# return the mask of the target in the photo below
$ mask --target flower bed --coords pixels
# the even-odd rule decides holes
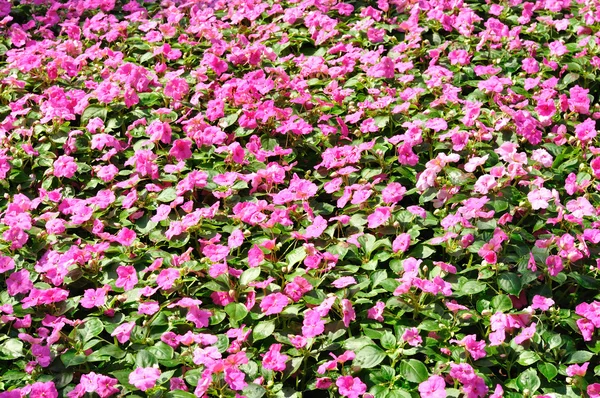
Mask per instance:
[[[600,8],[591,0],[502,1],[495,4],[466,0],[383,0],[367,2],[247,0],[138,2],[107,0],[0,1],[0,304],[0,398],[24,398],[140,396],[177,398],[200,397],[374,397],[378,398],[507,397],[600,397],[600,347],[595,329],[599,327],[600,157],[597,134],[600,52]]]

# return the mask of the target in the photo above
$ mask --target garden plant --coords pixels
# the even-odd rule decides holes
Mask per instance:
[[[367,1],[310,0],[0,0],[0,398],[215,397],[304,397],[445,398],[600,397],[600,166],[600,105],[600,2],[592,0],[389,0]]]

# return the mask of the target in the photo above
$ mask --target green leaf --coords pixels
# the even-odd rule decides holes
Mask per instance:
[[[170,390],[172,391],[168,391],[165,395],[166,398],[196,398],[195,394],[181,390]]]
[[[519,296],[522,287],[521,284],[521,280],[517,274],[508,272],[510,273],[504,273],[500,276],[498,281],[500,288],[510,294],[515,296]]]
[[[87,318],[84,323],[82,327],[78,328],[77,333],[78,337],[82,342],[86,342],[93,338],[93,337],[97,336],[104,330],[104,326],[101,320],[97,318]]]
[[[550,381],[555,377],[558,375],[558,371],[556,367],[551,363],[538,363],[537,367],[540,372],[541,373],[545,376],[548,381]]]
[[[64,365],[65,367],[76,366],[84,363],[87,361],[87,357],[83,354],[77,354],[77,350],[71,349],[60,356],[61,361]]]
[[[160,194],[157,196],[157,200],[161,202],[171,202],[177,198],[176,188],[170,187],[162,190]]]
[[[563,79],[563,83],[567,85],[578,80],[580,76],[579,74],[571,72],[572,73],[568,73]]]
[[[356,354],[356,356],[353,363],[358,366],[364,369],[369,369],[374,367],[381,363],[386,357],[386,353],[375,345],[367,345],[359,350]]]
[[[512,302],[508,296],[504,295],[496,295],[491,301],[491,306],[497,311],[504,313],[509,311],[513,307]]]
[[[436,250],[430,246],[426,246],[422,244],[418,244],[410,253],[409,257],[414,257],[420,259],[424,259],[429,257],[436,252]]]
[[[159,341],[152,346],[147,349],[151,354],[159,360],[168,360],[173,358],[174,354],[174,350],[170,345],[166,344],[161,341]]]
[[[153,367],[154,365],[158,365],[158,360],[149,350],[145,349],[140,351],[136,354],[135,365],[142,368],[149,367]]]
[[[243,395],[247,397],[248,398],[259,398],[263,397],[266,393],[266,390],[261,386],[253,383],[249,383],[242,391]]]
[[[536,362],[540,360],[540,358],[538,354],[532,351],[523,351],[519,356],[518,360],[517,362],[521,365],[525,366],[529,366]]]
[[[593,353],[586,351],[576,351],[566,356],[566,364],[577,364],[586,362],[590,360],[594,355]]]
[[[396,345],[396,339],[394,335],[390,332],[386,331],[382,336],[380,339],[381,344],[384,349],[391,349],[395,347]]]
[[[479,293],[487,289],[487,284],[478,281],[472,280],[466,280],[466,277],[463,282],[464,283],[459,282],[459,285],[457,289],[453,289],[455,290],[454,294],[457,296],[472,295]]]
[[[361,349],[369,345],[373,345],[375,343],[370,338],[366,337],[360,337],[356,338],[350,338],[344,341],[343,345],[344,349],[354,351],[355,353],[359,351]]]
[[[23,343],[21,340],[14,338],[10,338],[3,342],[0,346],[0,359],[5,360],[12,360],[23,356]]]
[[[372,288],[374,288],[380,284],[386,279],[387,279],[388,275],[386,270],[380,270],[373,272],[370,277],[370,279],[372,282]]]
[[[532,393],[538,390],[541,384],[540,380],[535,369],[529,368],[521,373],[518,377],[516,383],[519,388],[521,392],[527,389]]]
[[[239,284],[242,286],[246,286],[251,282],[257,279],[260,274],[262,268],[258,267],[254,267],[256,268],[249,268],[244,271],[241,275],[239,280]]]
[[[409,360],[403,360],[400,365],[400,369],[399,372],[402,377],[410,382],[416,383],[420,383],[424,381],[429,377],[428,372],[426,366],[422,362],[415,359],[411,359]]]
[[[299,263],[305,259],[307,255],[306,250],[303,246],[302,246],[293,250],[286,255],[286,259],[288,268],[294,266]]]
[[[107,113],[107,108],[103,106],[97,105],[89,105],[84,111],[81,117],[81,126],[85,126],[89,120],[93,118],[98,117],[106,121]]]
[[[254,341],[258,341],[266,338],[272,335],[275,329],[275,321],[260,321],[254,328],[252,332],[252,336]]]
[[[87,357],[87,362],[106,361],[111,359],[109,358],[121,359],[127,354],[122,349],[115,345],[106,345],[95,351]]]
[[[248,313],[248,311],[246,307],[242,304],[238,303],[230,303],[225,307],[225,311],[228,315],[230,319],[236,322],[240,321],[245,318]]]

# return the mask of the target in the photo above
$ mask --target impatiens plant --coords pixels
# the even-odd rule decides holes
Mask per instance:
[[[600,168],[599,121],[600,7],[592,0],[389,0],[367,1],[309,0],[63,0],[0,1],[0,398],[163,397],[352,397],[401,398],[600,397],[600,293]]]

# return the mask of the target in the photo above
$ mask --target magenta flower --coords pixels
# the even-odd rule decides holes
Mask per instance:
[[[142,391],[146,391],[154,387],[162,372],[159,369],[151,367],[147,367],[145,368],[136,368],[129,376],[129,383]]]
[[[338,391],[341,396],[351,398],[357,398],[361,395],[365,393],[367,387],[358,377],[346,376],[340,376],[336,381],[336,386],[338,387]]]
[[[74,161],[73,157],[65,155],[61,155],[57,160],[55,160],[53,165],[54,169],[54,176],[58,177],[62,177],[71,178],[75,174],[78,169],[77,165]]]
[[[590,398],[600,398],[600,383],[592,383],[594,384],[589,384],[587,387],[587,394],[588,394]]]
[[[274,293],[268,295],[263,298],[260,304],[261,311],[266,315],[278,314],[278,313],[282,312],[285,307],[289,304],[289,298],[283,294],[279,293]]]
[[[431,375],[429,379],[419,384],[418,389],[421,398],[445,398],[447,395],[445,388],[446,383],[442,377],[438,375]]]
[[[189,86],[185,79],[179,78],[174,78],[167,83],[164,90],[165,95],[172,98],[177,101],[182,100],[187,94],[189,90]]]
[[[122,288],[126,291],[132,290],[138,282],[137,272],[133,266],[120,266],[116,269],[118,277],[116,281],[115,286]]]
[[[51,380],[47,382],[37,382],[31,385],[31,390],[29,396],[31,398],[58,398],[58,392],[55,385]]]
[[[302,329],[302,335],[307,338],[315,337],[323,333],[325,326],[325,322],[321,318],[320,314],[315,310],[308,310],[305,314]]]
[[[263,354],[262,366],[266,369],[277,371],[284,371],[286,367],[286,363],[289,358],[287,355],[279,354],[282,346],[281,344],[272,344],[267,352],[268,353]]]
[[[125,246],[131,246],[131,245],[136,238],[137,237],[136,232],[128,228],[124,227],[117,233],[116,237],[116,241],[121,244]]]
[[[4,273],[15,268],[15,264],[14,260],[10,257],[6,256],[1,256],[0,259],[0,273]]]

